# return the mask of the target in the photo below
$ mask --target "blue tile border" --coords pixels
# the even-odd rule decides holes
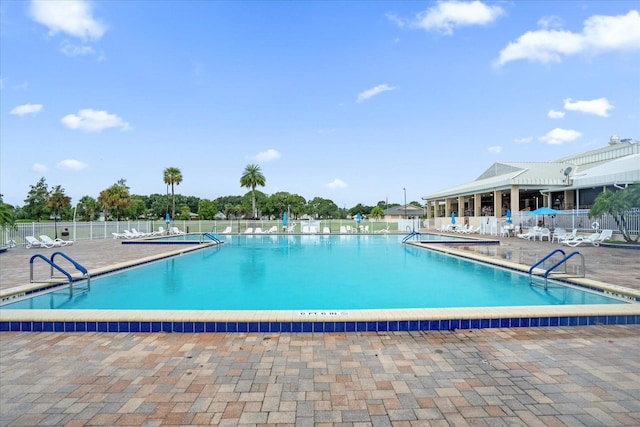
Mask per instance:
[[[564,327],[606,325],[640,325],[640,315],[578,316],[518,317],[483,319],[404,320],[382,321],[331,321],[243,322],[149,321],[0,321],[0,332],[91,332],[146,333],[160,332],[171,333],[206,333],[217,332],[230,333],[243,332],[282,333],[297,332],[305,333],[360,332],[430,331],[466,329],[516,328],[523,327]]]

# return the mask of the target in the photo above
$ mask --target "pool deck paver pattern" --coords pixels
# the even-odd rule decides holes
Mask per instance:
[[[0,333],[0,425],[7,426],[129,426],[209,425],[336,426],[640,426],[640,326],[593,326],[589,327],[464,330],[440,332],[265,334],[256,333],[206,334]]]
[[[205,333],[201,334],[131,333],[0,333],[0,425],[5,426],[245,425],[444,426],[640,426],[640,325],[611,326],[495,329],[417,332],[354,333]],[[615,277],[617,284],[640,290],[637,266],[639,251],[585,248],[589,278]],[[64,251],[93,269],[167,251],[162,247],[135,246],[130,248],[116,241],[78,242]],[[28,258],[36,251],[16,248],[0,256],[0,288],[5,289],[28,281]],[[532,252],[546,254],[554,244],[509,240],[484,256],[506,257],[505,249],[529,256]],[[5,280],[13,271],[19,279]]]

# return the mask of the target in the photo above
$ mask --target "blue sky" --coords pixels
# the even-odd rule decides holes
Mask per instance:
[[[260,190],[268,194],[281,191],[331,199],[339,206],[373,205],[382,200],[398,203],[415,200],[428,193],[474,180],[495,161],[546,161],[606,145],[611,135],[640,140],[640,9],[638,1],[354,2],[94,1],[1,1],[0,6],[0,190],[6,203],[22,205],[30,186],[44,176],[49,186],[62,185],[74,204],[84,195],[94,196],[123,177],[134,194],[165,193],[162,173],[166,167],[180,167],[184,178],[176,192],[208,199],[247,192],[238,182],[246,164],[259,163],[268,184]]]

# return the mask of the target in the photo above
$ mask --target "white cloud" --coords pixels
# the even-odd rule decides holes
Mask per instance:
[[[116,115],[108,113],[107,111],[98,111],[91,109],[80,109],[77,115],[71,114],[64,116],[61,120],[62,123],[69,128],[75,130],[80,130],[88,132],[98,132],[108,128],[119,128],[122,130],[130,130],[130,125],[121,118]]]
[[[326,184],[325,185],[326,188],[331,189],[336,189],[343,188],[347,187],[347,184],[341,180],[337,178],[334,179],[334,180]]]
[[[64,54],[71,57],[89,55],[95,55],[96,51],[90,46],[84,45],[78,45],[72,44],[67,41],[64,41],[61,46],[60,51]]]
[[[527,32],[501,50],[499,56],[494,65],[501,66],[509,62],[523,59],[545,63],[561,61],[563,57],[582,53],[593,55],[609,51],[630,51],[640,49],[640,12],[633,10],[624,15],[612,16],[595,15],[585,20],[582,32],[576,33],[565,30],[554,30],[544,29]]]
[[[492,153],[500,153],[502,151],[503,147],[498,145],[499,146],[492,146],[488,147],[488,151]]]
[[[576,111],[588,114],[592,114],[597,115],[603,117],[608,117],[608,112],[615,107],[609,103],[609,101],[605,98],[601,98],[592,100],[578,101],[572,102],[572,98],[568,98],[564,100],[564,109],[571,111]]]
[[[549,118],[556,119],[560,119],[564,117],[566,113],[562,111],[550,110],[547,115],[548,115]]]
[[[266,162],[277,159],[281,157],[280,153],[276,150],[274,149],[269,149],[267,150],[259,153],[253,157],[253,160],[257,162]]]
[[[88,166],[86,163],[76,160],[70,159],[66,159],[61,161],[55,166],[59,169],[64,170],[69,170],[78,171],[84,169]]]
[[[33,171],[38,172],[45,172],[48,170],[47,166],[42,164],[36,163],[34,163],[31,168]]]
[[[437,3],[437,5],[417,14],[415,20],[404,20],[392,15],[388,15],[388,18],[400,26],[408,26],[412,28],[417,28],[429,31],[433,30],[448,35],[453,34],[454,28],[465,26],[480,25],[485,25],[491,23],[504,14],[504,10],[498,6],[489,6],[478,0],[472,1],[442,1]]]
[[[577,131],[571,129],[567,129],[555,128],[547,133],[547,134],[539,138],[542,141],[548,144],[553,145],[560,145],[566,142],[570,142],[580,137],[581,133]]]
[[[519,138],[515,138],[514,141],[515,142],[518,144],[525,144],[529,143],[533,141],[533,137],[529,136],[527,137]]]
[[[544,16],[538,20],[538,25],[539,27],[544,29],[555,28],[561,28],[562,26],[562,20],[557,16]]]
[[[356,102],[361,103],[368,99],[381,93],[387,91],[395,90],[395,87],[392,87],[386,84],[382,84],[369,89],[364,91],[358,95]]]
[[[25,104],[14,107],[9,113],[14,115],[23,116],[29,114],[36,114],[43,111],[43,104]]]
[[[35,21],[48,27],[50,36],[61,32],[77,38],[97,40],[103,36],[107,28],[92,16],[92,11],[89,3],[82,0],[34,0],[31,4],[30,12],[32,17]]]

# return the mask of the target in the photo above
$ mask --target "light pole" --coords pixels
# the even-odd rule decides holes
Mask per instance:
[[[404,219],[407,219],[407,209],[406,192],[406,188],[403,188],[404,194]]]
[[[404,217],[405,221],[406,222],[407,216],[407,209],[406,192],[406,188],[403,187],[404,195]],[[405,224],[406,227],[406,223],[405,223]]]

